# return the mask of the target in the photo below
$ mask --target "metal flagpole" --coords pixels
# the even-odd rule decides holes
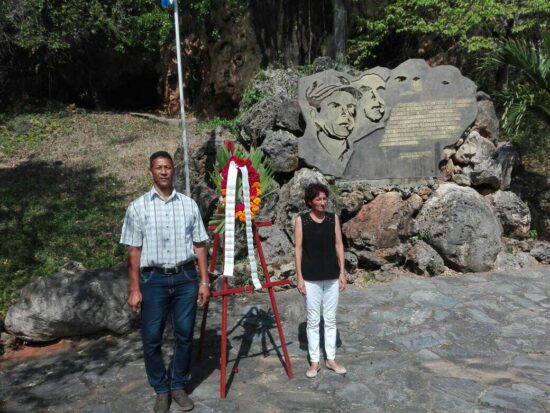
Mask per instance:
[[[179,23],[178,0],[173,0],[174,8],[174,17],[176,38],[177,60],[179,92],[180,106],[180,123],[182,138],[183,158],[185,181],[185,195],[190,196],[189,164],[185,114],[183,81],[182,72],[181,55],[180,44]]]

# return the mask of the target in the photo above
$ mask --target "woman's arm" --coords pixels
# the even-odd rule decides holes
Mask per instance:
[[[303,240],[302,223],[301,217],[297,216],[295,220],[294,230],[295,252],[295,266],[297,281],[297,288],[300,293],[304,295],[306,294],[305,285],[301,270],[302,256],[302,244]]]
[[[340,270],[339,279],[339,283],[340,291],[342,291],[346,288],[346,284],[345,261],[344,248],[343,244],[340,223],[339,218],[335,213],[335,245],[338,262]]]

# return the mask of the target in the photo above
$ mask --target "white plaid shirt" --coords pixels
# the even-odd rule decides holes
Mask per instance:
[[[122,229],[120,243],[129,246],[142,247],[140,267],[158,266],[163,267],[173,267],[189,261],[194,258],[193,243],[205,242],[208,238],[196,201],[174,190],[166,201],[162,199],[153,187],[152,189],[130,204],[127,210]]]

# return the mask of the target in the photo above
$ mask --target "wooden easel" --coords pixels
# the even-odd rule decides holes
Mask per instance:
[[[271,282],[261,244],[258,227],[272,226],[272,222],[257,222],[252,224],[253,235],[266,282],[262,283],[262,288],[267,288],[269,295],[274,316],[284,357],[285,369],[290,380],[293,376],[293,373],[284,334],[281,323],[273,287],[290,284],[288,280],[284,280]],[[228,288],[228,284],[227,277],[222,277],[222,288],[219,290],[213,290],[211,294],[211,298],[222,296],[221,354],[220,359],[220,398],[225,400],[226,396],[227,342],[227,321],[228,295],[254,291],[254,287],[251,285],[235,288]],[[207,302],[204,306],[200,334],[198,357],[201,358],[209,306]],[[220,245],[219,233],[215,233],[214,236],[212,256],[208,270],[211,275],[215,269],[217,256]],[[209,231],[215,229],[215,227],[209,227]]]

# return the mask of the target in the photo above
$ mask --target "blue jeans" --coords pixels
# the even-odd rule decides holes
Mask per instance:
[[[145,366],[149,382],[154,389],[156,393],[165,393],[173,390],[182,389],[190,377],[189,371],[190,367],[193,338],[193,333],[197,306],[198,284],[198,277],[196,269],[190,269],[174,275],[165,275],[153,271],[140,274],[140,286],[142,295],[141,314],[143,347]],[[169,371],[165,368],[162,355],[162,339],[168,313],[172,318],[173,332],[175,339],[175,345]]]

